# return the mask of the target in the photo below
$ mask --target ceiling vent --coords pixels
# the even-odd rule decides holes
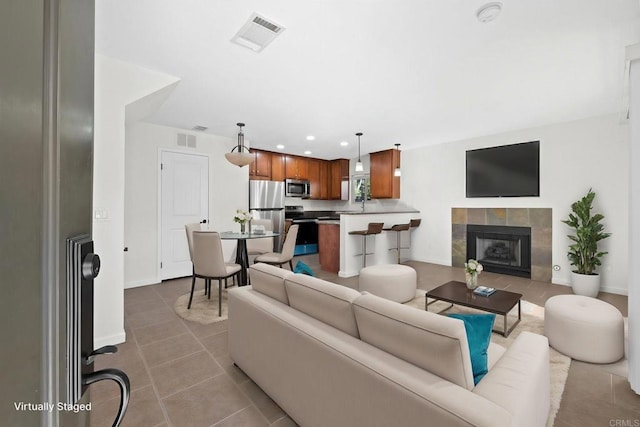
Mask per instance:
[[[256,52],[260,52],[278,36],[285,30],[285,28],[262,16],[254,12],[243,26],[234,36],[231,40],[234,43],[252,50]]]
[[[197,125],[192,128],[195,131],[200,131],[202,132],[207,130],[208,128],[207,126]]]

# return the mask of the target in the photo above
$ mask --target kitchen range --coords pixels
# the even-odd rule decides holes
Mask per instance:
[[[292,224],[297,224],[299,226],[294,255],[302,255],[318,253],[318,220],[339,219],[339,216],[333,211],[304,211],[303,206],[285,206],[285,216],[286,220],[290,220]]]

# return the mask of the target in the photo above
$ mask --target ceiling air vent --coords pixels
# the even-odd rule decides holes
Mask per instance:
[[[239,45],[250,49],[256,52],[260,52],[279,35],[286,29],[263,16],[253,13],[244,25],[234,36],[231,41]]]
[[[200,125],[197,125],[192,128],[192,129],[196,131],[205,131],[209,128],[208,127]]]

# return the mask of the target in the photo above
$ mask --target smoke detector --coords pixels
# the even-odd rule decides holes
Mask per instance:
[[[201,125],[197,125],[192,128],[192,129],[196,131],[200,131],[202,132],[207,130],[209,128],[206,126]]]
[[[490,22],[496,19],[501,12],[502,8],[502,3],[498,2],[491,2],[493,3],[488,3],[482,6],[477,10],[476,15],[477,19],[482,23]]]
[[[256,52],[260,52],[278,36],[285,30],[285,28],[269,19],[254,12],[240,30],[235,34],[231,40],[234,43],[252,50]]]

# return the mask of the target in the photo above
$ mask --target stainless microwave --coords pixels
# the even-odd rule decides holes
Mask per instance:
[[[293,197],[310,198],[310,182],[306,180],[285,179],[285,197]]]

